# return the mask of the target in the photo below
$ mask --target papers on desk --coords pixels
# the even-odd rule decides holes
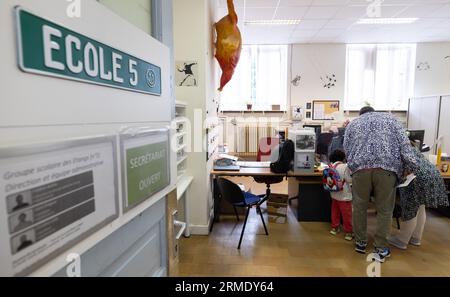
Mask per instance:
[[[235,161],[239,160],[238,159],[238,157],[226,154],[219,154],[218,157],[218,159],[229,159]]]
[[[413,174],[409,174],[406,178],[406,180],[401,184],[397,186],[397,188],[401,188],[409,186],[409,184],[417,177]]]
[[[241,167],[252,168],[270,168],[270,162],[253,162],[239,161],[235,164]]]

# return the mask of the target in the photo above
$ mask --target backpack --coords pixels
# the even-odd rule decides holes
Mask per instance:
[[[331,192],[339,192],[343,190],[345,182],[341,177],[336,169],[337,167],[330,164],[329,168],[326,168],[323,172],[323,184],[324,190]]]
[[[291,140],[286,140],[286,141],[280,144],[279,151],[279,155],[277,161],[270,164],[270,166],[271,172],[278,173],[287,173],[291,168],[291,163],[294,159],[294,155],[295,151],[294,142]]]

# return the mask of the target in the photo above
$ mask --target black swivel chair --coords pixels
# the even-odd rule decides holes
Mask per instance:
[[[228,180],[223,178],[219,178],[217,182],[222,198],[229,202],[233,206],[236,216],[236,217],[239,222],[239,216],[236,207],[246,207],[247,209],[245,218],[240,237],[239,243],[237,248],[240,249],[241,244],[242,240],[249,214],[251,208],[256,206],[258,212],[261,218],[265,230],[266,236],[268,233],[266,226],[260,207],[261,203],[264,203],[263,197],[252,194],[247,192],[243,192],[239,186],[232,182]]]

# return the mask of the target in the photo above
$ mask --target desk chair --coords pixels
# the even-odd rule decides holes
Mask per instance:
[[[239,216],[236,207],[246,207],[247,209],[245,218],[240,237],[239,243],[237,249],[240,249],[250,210],[255,205],[260,216],[265,230],[265,234],[268,235],[268,233],[264,219],[261,211],[260,206],[263,201],[265,196],[261,197],[247,192],[242,191],[239,186],[229,180],[223,178],[219,178],[217,182],[222,197],[230,203],[234,208],[237,220],[239,221]]]

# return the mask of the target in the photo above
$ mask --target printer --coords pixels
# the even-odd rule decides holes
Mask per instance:
[[[293,129],[288,132],[289,137],[294,143],[295,147],[294,162],[293,169],[294,173],[305,174],[313,174],[315,167],[316,141],[316,135],[315,131],[308,129]]]

